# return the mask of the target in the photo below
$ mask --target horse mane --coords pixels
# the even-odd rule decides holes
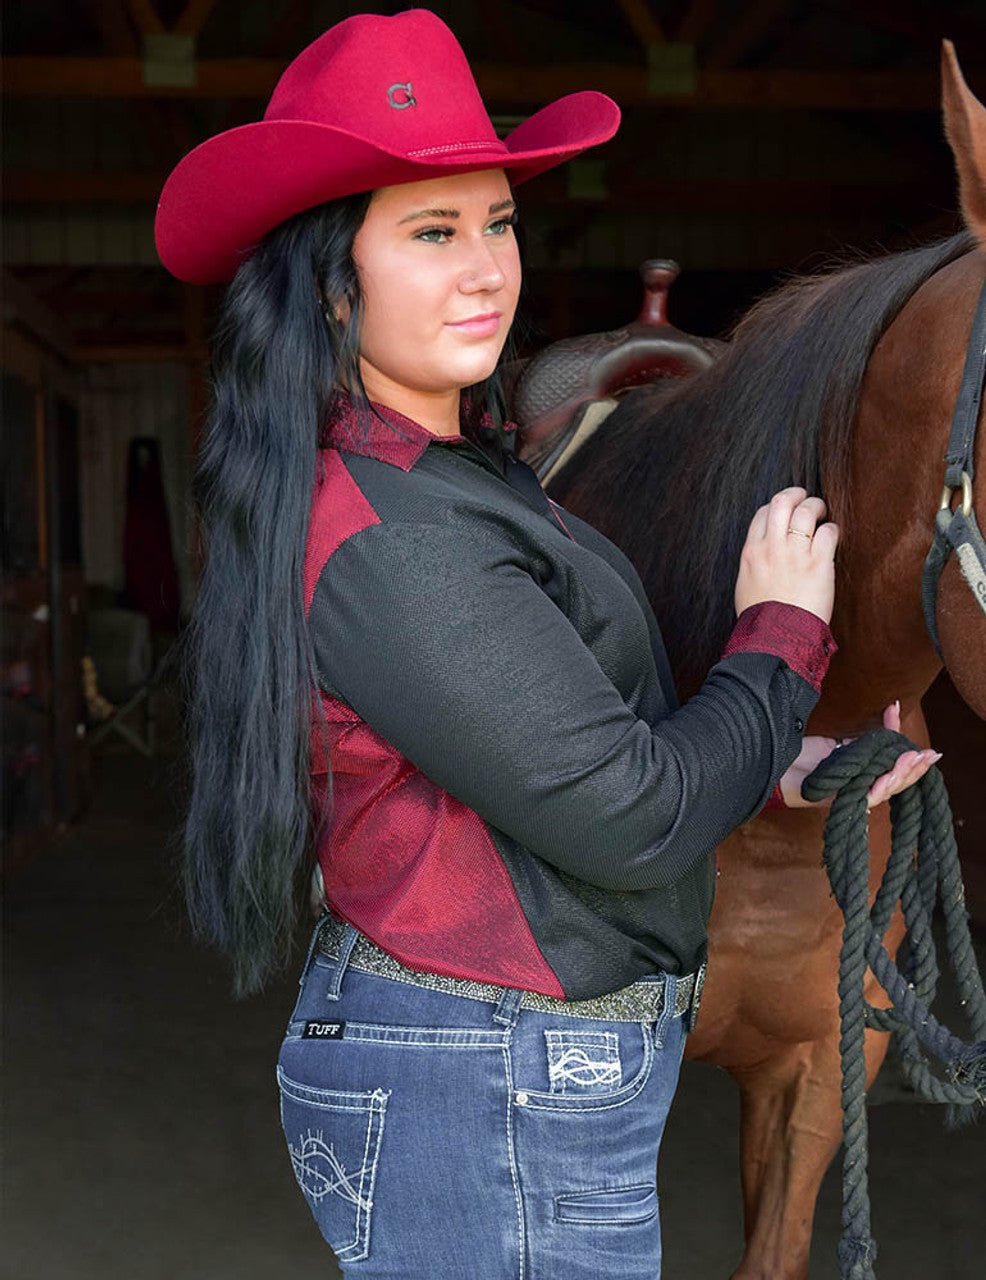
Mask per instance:
[[[708,370],[686,379],[656,383],[628,394],[592,439],[549,486],[552,496],[589,520],[626,553],[637,569],[656,612],[682,696],[688,696],[718,658],[735,619],[733,598],[740,553],[753,512],[778,490],[796,484],[825,499],[829,515],[845,531],[849,514],[850,445],[865,368],[876,343],[921,284],[941,268],[974,248],[974,238],[964,232],[931,245],[792,279],[764,297],[739,321],[723,354]]]

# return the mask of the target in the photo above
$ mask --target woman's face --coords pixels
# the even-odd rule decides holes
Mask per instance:
[[[514,204],[504,171],[495,169],[382,188],[374,193],[364,221],[355,238],[353,252],[364,299],[360,349],[364,383],[369,397],[390,404],[402,390],[427,395],[446,395],[487,378],[494,370],[514,316],[522,277],[512,218]]]

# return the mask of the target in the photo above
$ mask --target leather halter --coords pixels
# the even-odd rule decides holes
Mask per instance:
[[[972,483],[974,472],[974,444],[986,370],[986,285],[984,281],[972,325],[962,380],[955,407],[946,456],[946,472],[940,507],[936,515],[933,540],[922,570],[922,605],[927,628],[936,651],[943,662],[936,617],[936,598],[940,577],[951,551],[956,550],[961,571],[982,611],[986,616],[986,546],[972,507]],[[952,495],[961,488],[961,503],[953,513],[951,507]]]

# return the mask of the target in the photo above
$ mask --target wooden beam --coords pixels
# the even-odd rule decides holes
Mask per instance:
[[[191,98],[220,98],[242,96],[266,99],[283,69],[283,62],[270,59],[199,60],[196,64],[197,84],[189,86],[148,85],[144,83],[144,62],[141,58],[118,57],[44,57],[24,56],[5,59],[3,93],[15,97],[106,97],[129,98],[164,97]]]
[[[122,171],[104,170],[82,171],[31,170],[27,171],[10,171],[4,175],[3,202],[12,204],[35,203],[155,203],[160,193],[166,176],[164,171]]]
[[[647,105],[664,107],[796,109],[867,111],[937,111],[939,107],[939,78],[935,71],[875,71],[699,70],[695,95],[675,94],[657,97],[648,92],[646,68],[618,64],[584,64],[529,66],[480,63],[473,67],[482,95],[489,105],[537,105],[588,86],[606,92],[624,106]],[[284,68],[281,59],[205,59],[197,62],[197,84],[189,86],[144,85],[142,60],[119,57],[109,58],[13,56],[5,60],[4,94],[14,97],[153,97],[206,98],[249,97],[265,101]]]
[[[173,320],[176,324],[181,310],[176,288],[168,289],[169,276],[162,279],[156,276],[154,289],[140,290],[131,288],[116,290],[112,289],[48,292],[38,295],[50,307],[57,306],[62,317],[74,322],[79,315],[112,313],[129,317],[154,315],[169,324]]]
[[[142,35],[166,33],[167,29],[154,8],[150,0],[127,0],[128,7],[135,24]]]
[[[609,168],[606,208],[701,212],[784,214],[842,210],[878,210],[942,199],[941,183],[934,178],[913,180],[869,181],[830,179],[671,179],[656,181],[640,178],[636,168]],[[33,202],[58,204],[156,201],[166,176],[149,172],[12,172],[5,175],[4,200],[10,204]],[[570,196],[563,171],[546,175],[521,193],[521,205],[533,208],[570,204],[599,204],[594,199],[579,200]]]
[[[771,27],[782,23],[785,29],[790,21],[792,0],[756,0],[741,6],[735,21],[726,28],[721,36],[707,51],[703,64],[710,69],[720,70],[734,67],[742,61],[768,33]]]
[[[74,343],[72,334],[65,325],[62,317],[36,296],[30,287],[8,270],[2,272],[3,324],[18,327],[30,333],[34,339],[48,347],[65,360],[72,360],[74,353]]]
[[[641,46],[646,51],[650,45],[666,43],[666,36],[661,24],[655,15],[648,0],[618,0],[619,7]]]
[[[129,17],[123,0],[88,0],[87,7],[102,36],[105,47],[113,54],[120,56],[137,56],[139,52],[139,43],[132,23]]]
[[[92,267],[68,266],[61,264],[25,264],[17,266],[15,270],[16,278],[20,280],[39,298],[45,298],[49,295],[65,292],[74,291],[90,273]]]
[[[106,342],[104,335],[81,335],[76,350],[78,360],[84,363],[185,362],[191,358],[187,347],[180,338],[151,340],[144,342]]]
[[[695,45],[700,44],[705,38],[716,14],[719,0],[691,0],[675,31],[674,37],[677,42]]]
[[[262,57],[272,59],[282,59],[282,66],[286,64],[291,52],[297,49],[300,42],[300,29],[311,12],[312,0],[284,0],[272,15],[272,25],[260,51]],[[230,98],[221,120],[221,129],[226,130],[257,119],[258,113],[251,98]]]
[[[156,163],[170,167],[182,155],[194,146],[195,140],[188,107],[181,103],[142,98],[135,105],[149,148]],[[101,31],[107,48],[111,55],[124,57],[139,54],[138,41],[128,14],[125,0],[89,0],[90,11]]]
[[[215,4],[215,0],[189,0],[185,8],[171,29],[175,33],[190,35],[198,35]]]
[[[886,213],[928,204],[941,206],[942,186],[933,180],[868,182],[811,179],[805,180],[787,179],[693,180],[685,179],[651,180],[638,178],[634,173],[611,169],[607,176],[608,195],[603,207],[596,201],[573,201],[562,180],[550,173],[519,195],[522,216],[524,208],[569,207],[579,204],[611,210],[668,213],[748,215],[766,219],[801,215],[847,213]]]
[[[189,35],[198,35],[215,4],[215,0],[188,0],[182,12],[171,28],[168,28],[158,14],[151,0],[125,0],[134,23],[141,35],[170,33]]]
[[[623,66],[588,64],[568,67],[514,68],[481,65],[475,69],[483,97],[490,102],[529,103],[534,92],[540,100],[549,100],[580,87],[592,87],[608,93],[623,105],[647,105],[663,107],[852,110],[939,110],[939,84],[936,72],[814,72],[762,70],[720,71],[698,70],[695,94],[676,94],[657,97],[647,91],[647,70]]]

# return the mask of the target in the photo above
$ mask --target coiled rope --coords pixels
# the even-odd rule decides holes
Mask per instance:
[[[825,862],[832,888],[844,916],[839,978],[844,1153],[842,1231],[838,1252],[841,1280],[873,1280],[877,1248],[871,1234],[867,1175],[868,1137],[865,1103],[864,1028],[894,1032],[904,1073],[911,1087],[923,1098],[948,1105],[947,1125],[951,1127],[975,1117],[986,1103],[986,999],[969,932],[959,861],[945,785],[939,770],[934,766],[916,783],[890,799],[891,854],[874,902],[869,909],[869,851],[866,794],[876,778],[890,770],[901,752],[920,749],[903,735],[882,727],[835,750],[802,782],[803,797],[815,801],[836,793],[825,827]],[[972,1044],[959,1039],[930,1013],[940,974],[930,922],[939,891],[944,918],[947,951],[961,1000],[972,1029]],[[905,921],[907,947],[899,969],[887,951],[883,939],[899,900]],[[863,988],[867,965],[890,998],[891,1008],[877,1010],[864,999]],[[943,1075],[932,1074],[931,1059],[941,1063]]]

